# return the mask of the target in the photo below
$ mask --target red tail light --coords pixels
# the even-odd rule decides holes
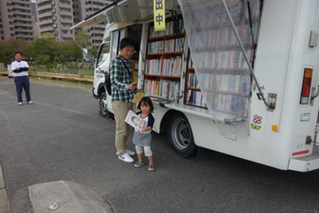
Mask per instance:
[[[305,68],[303,78],[302,89],[301,91],[300,104],[302,104],[304,105],[309,103],[310,96],[311,84],[312,76],[312,72],[313,70],[309,68]]]

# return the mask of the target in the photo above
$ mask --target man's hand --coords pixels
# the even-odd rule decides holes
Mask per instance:
[[[128,87],[128,89],[133,91],[134,90],[135,90],[137,82],[136,84],[136,82],[132,82]]]

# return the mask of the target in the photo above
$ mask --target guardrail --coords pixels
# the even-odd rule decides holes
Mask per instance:
[[[91,76],[74,75],[70,74],[52,73],[44,72],[39,72],[29,71],[29,76],[33,76],[49,78],[54,79],[61,79],[77,81],[84,82],[93,82],[93,77]],[[0,71],[0,75],[4,75],[8,76],[8,71]]]

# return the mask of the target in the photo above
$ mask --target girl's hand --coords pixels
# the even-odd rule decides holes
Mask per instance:
[[[141,133],[144,134],[145,133],[145,129],[140,130]]]

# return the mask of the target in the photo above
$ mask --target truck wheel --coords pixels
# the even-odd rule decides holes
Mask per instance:
[[[108,118],[114,118],[114,115],[110,112],[108,111],[107,104],[107,97],[105,92],[102,92],[100,96],[99,103],[100,113],[99,111],[100,116]]]
[[[178,154],[183,157],[189,157],[195,155],[196,151],[197,151],[197,147],[194,142],[193,134],[191,128],[191,127],[187,119],[183,114],[179,113],[178,114],[174,114],[172,118],[170,119],[167,134],[169,140],[173,148],[176,152]]]

